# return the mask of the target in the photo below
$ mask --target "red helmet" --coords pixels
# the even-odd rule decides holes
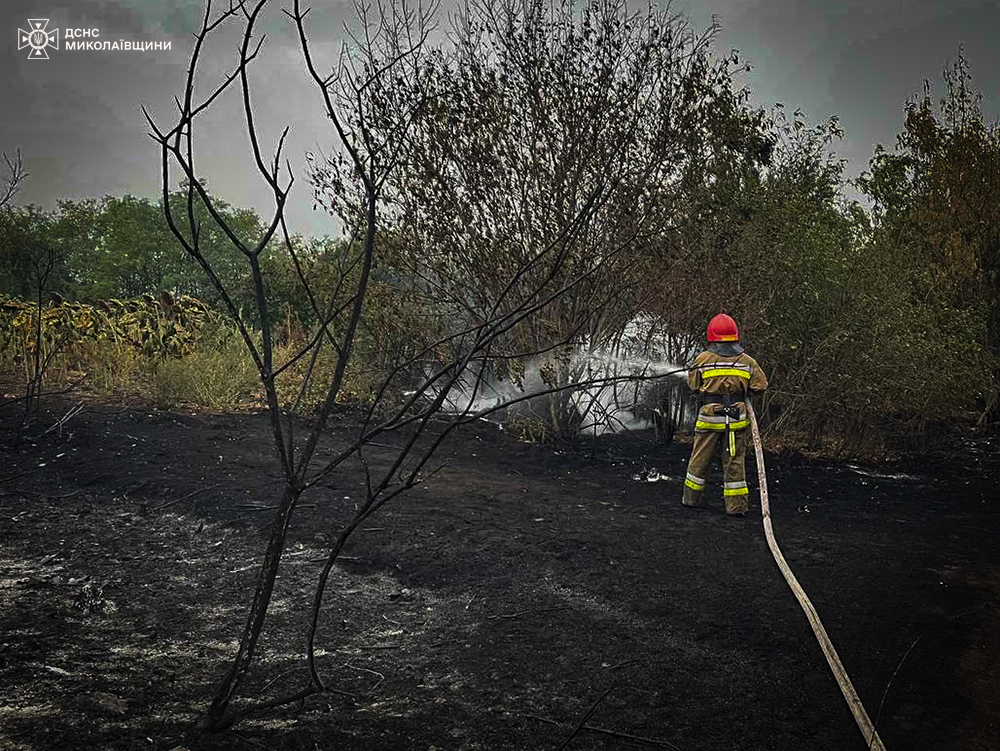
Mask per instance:
[[[721,313],[712,318],[708,325],[707,332],[707,337],[709,342],[739,341],[739,333],[737,325],[734,319],[727,314]]]

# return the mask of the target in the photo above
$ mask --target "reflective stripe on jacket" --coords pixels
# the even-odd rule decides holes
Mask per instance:
[[[730,355],[724,355],[710,349],[699,354],[688,372],[688,385],[693,391],[706,396],[726,394],[732,395],[735,401],[749,391],[765,391],[768,385],[766,375],[755,360],[743,351]]]
[[[700,432],[726,429],[727,418],[718,411],[724,400],[724,395],[729,395],[731,402],[738,405],[739,417],[728,419],[730,430],[744,430],[748,425],[744,396],[750,391],[758,392],[766,390],[768,384],[766,376],[757,362],[737,345],[716,346],[699,354],[688,372],[688,386],[708,401],[699,408],[695,429]],[[713,396],[720,397],[714,401]]]

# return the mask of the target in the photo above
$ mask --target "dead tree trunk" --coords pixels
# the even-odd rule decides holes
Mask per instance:
[[[257,577],[257,581],[248,616],[243,631],[237,654],[226,676],[221,683],[202,723],[203,728],[215,731],[225,728],[236,718],[228,711],[253,660],[258,642],[264,625],[286,541],[290,522],[301,491],[293,487],[286,487],[285,491],[273,518],[268,541]]]

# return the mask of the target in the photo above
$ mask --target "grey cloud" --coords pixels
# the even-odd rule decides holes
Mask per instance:
[[[201,0],[60,0],[4,0],[0,10],[0,54],[4,72],[0,79],[0,150],[22,146],[31,177],[19,199],[52,206],[59,197],[82,197],[125,192],[153,196],[159,192],[159,159],[138,108],[144,102],[164,124],[172,117],[172,97],[182,90],[193,38],[204,9]],[[837,147],[850,161],[850,175],[865,169],[875,142],[891,146],[902,123],[903,105],[929,77],[940,93],[941,70],[963,42],[988,118],[1000,112],[1000,48],[991,37],[1000,25],[1000,8],[994,2],[921,0],[721,0],[708,4],[695,0],[674,0],[673,9],[690,15],[694,29],[704,29],[712,13],[719,15],[723,27],[714,45],[719,52],[735,48],[755,67],[745,79],[761,107],[782,100],[790,110],[800,106],[813,122],[837,113],[847,129],[847,141]],[[269,35],[264,55],[252,73],[261,136],[271,145],[285,125],[292,126],[287,153],[299,177],[291,217],[297,230],[328,233],[336,228],[321,212],[312,212],[310,190],[303,178],[305,150],[331,147],[333,139],[299,59],[295,32],[280,9],[290,3],[270,2],[258,28]],[[207,116],[198,142],[202,163],[213,190],[235,204],[267,210],[269,197],[246,159],[246,143],[238,97],[228,97]],[[16,29],[36,17],[49,18],[56,28],[96,26],[104,39],[170,39],[170,53],[117,55],[53,53],[49,61],[28,61],[16,48]],[[313,0],[308,29],[324,66],[333,64],[343,36],[343,21],[354,16],[352,2]],[[205,93],[232,65],[237,36],[229,32],[214,39],[206,54],[198,92]],[[439,19],[445,27],[447,4]]]

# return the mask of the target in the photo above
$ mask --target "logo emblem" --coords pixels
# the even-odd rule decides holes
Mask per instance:
[[[18,50],[28,47],[32,48],[28,55],[28,59],[50,59],[45,48],[50,47],[59,50],[58,30],[46,31],[48,19],[28,19],[30,28],[29,32],[18,28]]]

